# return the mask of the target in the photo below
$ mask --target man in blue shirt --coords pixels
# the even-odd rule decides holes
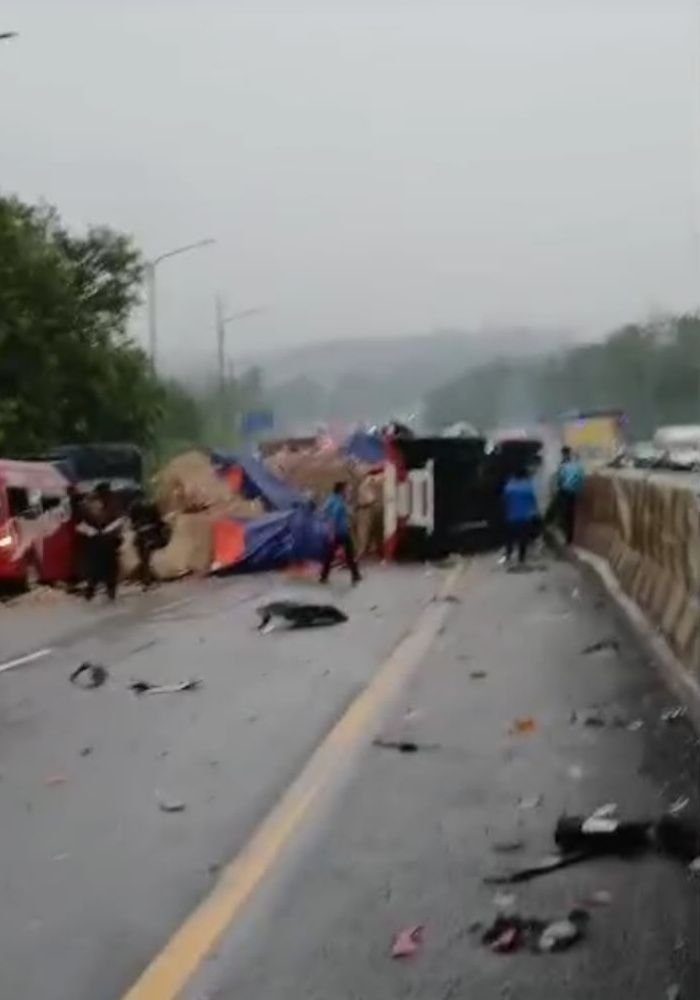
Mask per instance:
[[[358,583],[361,579],[355,556],[355,550],[350,528],[350,521],[347,503],[345,498],[346,486],[344,482],[337,482],[334,486],[332,493],[325,503],[322,512],[329,529],[329,539],[321,571],[320,582],[324,583],[328,580],[335,553],[339,546],[344,552],[347,567],[351,574],[353,584]]]
[[[573,455],[570,447],[563,447],[561,454],[561,462],[557,471],[556,484],[556,506],[567,545],[572,545],[574,538],[577,501],[583,487],[585,478],[582,466]]]
[[[510,560],[516,547],[518,551],[518,561],[522,566],[526,559],[528,546],[532,540],[538,516],[538,508],[534,486],[526,470],[521,468],[508,481],[504,489],[504,497],[506,536],[506,561]]]

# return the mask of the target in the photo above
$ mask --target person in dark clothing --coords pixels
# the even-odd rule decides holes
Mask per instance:
[[[104,585],[108,598],[114,601],[117,593],[119,570],[119,553],[123,523],[113,494],[108,483],[101,483],[95,488],[94,493],[84,502],[82,519],[76,530],[84,538],[87,583],[84,596],[88,601],[92,599],[100,585]]]
[[[325,583],[329,577],[336,550],[339,546],[343,550],[347,567],[350,572],[353,584],[358,583],[362,578],[356,561],[354,545],[350,529],[350,521],[346,498],[346,484],[338,481],[334,486],[332,494],[327,500],[323,508],[323,514],[329,528],[329,539],[321,570],[320,582]]]
[[[168,534],[165,524],[156,505],[147,501],[142,497],[137,497],[132,504],[129,511],[129,517],[134,533],[134,540],[139,562],[137,573],[144,590],[148,589],[154,582],[151,560],[152,553],[167,544]]]
[[[526,469],[520,469],[508,481],[504,489],[505,525],[506,530],[505,547],[506,561],[510,561],[516,548],[518,552],[518,562],[522,565],[526,560],[528,547],[534,536],[538,517],[537,501],[534,486]]]

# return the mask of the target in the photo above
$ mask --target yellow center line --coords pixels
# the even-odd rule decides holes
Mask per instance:
[[[412,629],[400,642],[369,683],[319,745],[301,772],[261,824],[243,849],[224,869],[215,887],[185,920],[121,1000],[176,1000],[206,958],[239,916],[261,882],[271,871],[311,811],[320,794],[330,788],[334,779],[347,764],[350,751],[358,749],[371,726],[375,724],[430,648],[449,614],[449,604],[431,603],[425,608]],[[453,594],[460,580],[463,568],[461,564],[451,571],[441,591],[441,598]]]

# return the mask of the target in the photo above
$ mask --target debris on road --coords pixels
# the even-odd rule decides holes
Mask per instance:
[[[524,842],[520,839],[498,841],[492,845],[492,849],[495,853],[504,854],[511,854],[523,850],[525,846]]]
[[[94,748],[88,745],[82,748],[80,752],[80,757],[86,757],[92,755]]]
[[[574,851],[570,852],[550,855],[538,862],[520,869],[500,874],[488,875],[483,880],[486,885],[514,885],[534,880],[539,877],[574,865],[588,859],[592,855],[587,851]]]
[[[185,811],[186,807],[186,803],[183,801],[175,799],[168,799],[159,797],[158,800],[159,809],[165,813],[181,813]]]
[[[670,806],[669,811],[670,815],[678,815],[686,810],[690,804],[690,799],[687,797],[680,797]]]
[[[485,679],[487,676],[487,672],[483,670],[475,670],[470,673],[470,679],[477,680]]]
[[[555,843],[563,852],[582,851],[592,854],[604,854],[627,855],[648,849],[653,825],[651,822],[624,822],[611,818],[607,815],[594,815],[587,818],[564,816],[558,821],[555,832]]]
[[[511,954],[526,948],[537,953],[548,953],[566,950],[583,938],[590,919],[586,910],[576,909],[565,918],[553,921],[530,917],[522,917],[516,914],[498,917],[482,936],[482,943],[498,954]]]
[[[67,781],[67,777],[61,774],[57,774],[48,777],[45,782],[47,787],[53,787],[65,784]]]
[[[380,738],[375,738],[372,742],[373,746],[383,749],[388,749],[407,754],[423,751],[439,749],[440,744],[420,744],[413,741],[403,740],[396,740]]]
[[[417,925],[403,930],[396,934],[392,945],[391,956],[394,959],[408,958],[413,956],[422,948],[424,927],[421,925]]]
[[[85,689],[93,689],[98,688],[104,685],[109,675],[108,671],[102,664],[94,664],[89,661],[85,661],[78,666],[70,675],[70,682]]]
[[[258,630],[266,632],[273,631],[277,624],[281,624],[291,629],[322,627],[340,624],[348,621],[348,616],[333,605],[310,603],[291,600],[272,601],[256,609],[260,619]]]
[[[203,682],[198,679],[191,679],[186,681],[164,685],[155,685],[143,680],[133,680],[129,686],[132,691],[138,695],[145,694],[168,694],[194,691],[200,689]]]
[[[572,780],[579,781],[583,780],[585,772],[583,768],[579,765],[571,765],[567,770],[568,775]]]
[[[521,798],[518,803],[518,809],[525,811],[533,810],[541,807],[544,801],[544,797],[541,795],[528,798]]]
[[[524,718],[518,718],[513,721],[510,730],[510,735],[529,735],[533,733],[537,730],[537,724],[535,719],[531,717],[526,717]]]
[[[593,907],[606,907],[611,905],[613,901],[612,893],[606,890],[598,890],[590,895],[586,901],[586,905]]]
[[[661,715],[661,721],[667,724],[676,722],[686,717],[687,713],[687,709],[683,706],[679,706],[665,710]]]
[[[493,903],[494,907],[501,913],[506,913],[514,911],[517,905],[517,897],[513,894],[498,893],[494,898]]]
[[[619,652],[620,646],[619,640],[613,637],[608,637],[593,643],[585,647],[581,650],[581,655],[590,655],[602,652]]]

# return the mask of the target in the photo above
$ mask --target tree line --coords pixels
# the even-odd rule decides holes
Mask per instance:
[[[632,433],[639,439],[648,438],[659,425],[700,422],[700,315],[686,314],[626,326],[613,332],[601,342],[583,344],[545,357],[504,359],[470,370],[431,391],[426,398],[426,420],[435,429],[463,419],[483,429],[512,424],[526,424],[555,419],[566,411],[605,408],[620,408],[627,416]]]
[[[222,390],[217,378],[193,391],[173,379],[161,379],[155,374],[145,353],[131,338],[128,327],[131,312],[140,301],[144,268],[143,256],[129,237],[103,226],[89,228],[85,233],[70,232],[52,206],[27,204],[12,196],[0,196],[0,456],[14,457],[38,456],[57,444],[117,441],[134,442],[161,455],[184,445],[235,443],[236,418],[242,407],[256,405],[263,392],[260,372],[248,372],[238,379],[228,378]]]

